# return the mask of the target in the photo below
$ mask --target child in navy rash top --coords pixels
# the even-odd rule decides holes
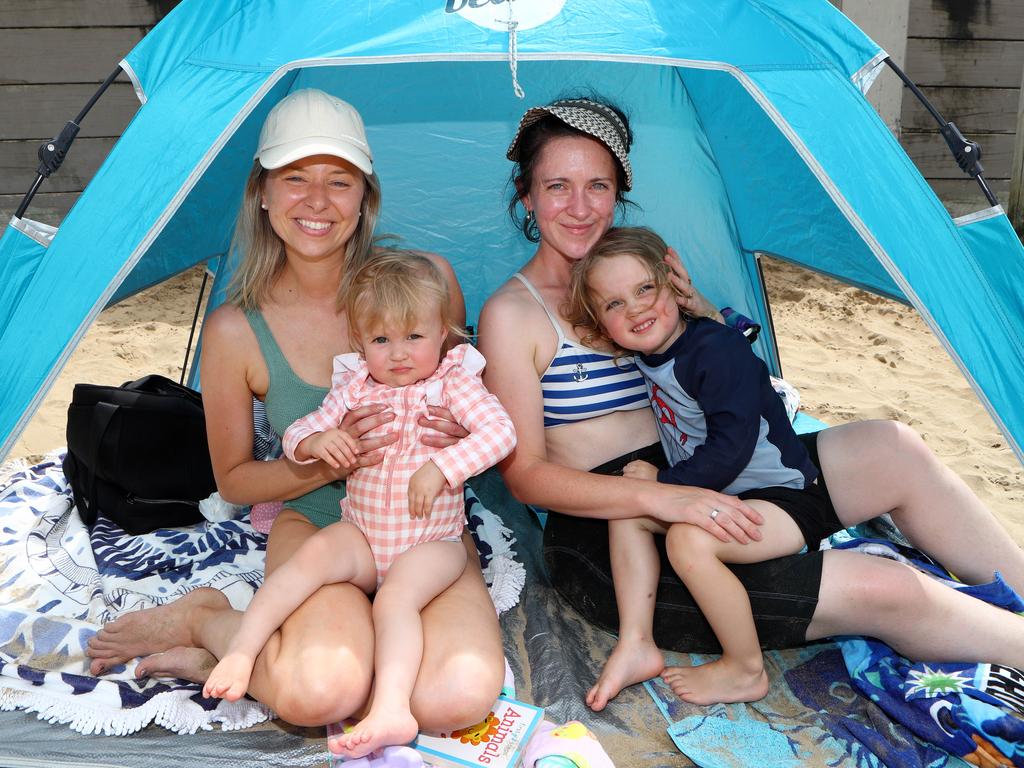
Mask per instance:
[[[650,399],[656,413],[662,445],[670,466],[657,472],[657,481],[708,488],[732,495],[753,489],[777,486],[801,489],[815,481],[818,472],[792,427],[783,403],[773,387],[765,364],[752,351],[747,339],[738,331],[706,318],[687,320],[680,336],[663,352],[636,355],[636,361],[647,382]]]
[[[749,542],[735,510],[695,500],[692,520],[670,525],[646,516],[609,521],[612,570],[620,619],[619,641],[597,682],[587,695],[587,705],[598,711],[624,687],[660,674],[678,696],[693,703],[754,701],[767,694],[768,682],[746,590],[725,563],[753,563],[797,553],[805,546],[816,549],[821,539],[842,527],[803,440],[795,434],[781,400],[772,387],[766,366],[753,352],[746,338],[738,331],[707,318],[688,318],[680,311],[664,257],[669,248],[659,236],[644,228],[611,228],[574,269],[568,316],[587,345],[602,342],[636,354],[636,362],[647,383],[668,467],[660,470],[646,461],[632,461],[622,471],[627,478],[678,484],[683,495],[689,485],[741,496],[755,512],[746,517],[762,523],[760,537]],[[651,638],[660,563],[654,535],[665,535],[669,559],[716,634],[724,652],[719,660],[698,666],[664,669],[664,659]]]

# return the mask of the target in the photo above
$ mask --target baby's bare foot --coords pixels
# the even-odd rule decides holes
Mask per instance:
[[[591,688],[586,697],[586,703],[594,711],[600,711],[607,705],[608,701],[618,695],[623,688],[656,676],[664,669],[664,661],[661,653],[652,640],[625,640],[621,638],[609,658],[596,684]]]
[[[252,657],[237,653],[229,653],[222,658],[210,674],[203,688],[203,695],[209,697],[222,698],[228,701],[236,701],[242,697],[247,690],[254,662]]]
[[[364,757],[380,747],[406,745],[416,737],[418,730],[417,722],[408,709],[386,710],[379,707],[373,707],[366,717],[355,726],[353,730],[338,737],[329,746],[332,751],[349,759]]]

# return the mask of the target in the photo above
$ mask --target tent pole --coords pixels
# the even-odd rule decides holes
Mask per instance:
[[[14,214],[16,218],[22,218],[28,206],[38,190],[43,179],[48,177],[59,169],[79,131],[81,122],[99,98],[122,72],[120,64],[105,80],[73,121],[69,121],[57,136],[41,145],[38,151],[40,163],[37,169],[37,177]]]
[[[989,203],[994,206],[999,205],[999,201],[989,187],[983,176],[984,169],[980,162],[983,150],[978,143],[965,138],[954,122],[946,121],[943,117],[916,85],[889,56],[883,60],[905,84],[929,112],[938,124],[940,132],[961,169],[976,180]]]
[[[188,367],[188,363],[199,315],[208,279],[209,273],[204,264],[203,273],[203,277],[188,340],[182,367],[179,384],[184,385],[185,380]]]

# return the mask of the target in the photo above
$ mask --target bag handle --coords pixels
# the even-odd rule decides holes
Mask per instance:
[[[94,437],[89,441],[87,454],[84,458],[86,471],[90,476],[83,479],[82,486],[90,488],[88,498],[80,499],[86,507],[85,512],[92,521],[97,518],[96,500],[97,474],[97,456],[103,443],[112,421],[120,406],[101,401],[94,404],[90,428],[90,434]],[[80,509],[80,516],[85,517]]]

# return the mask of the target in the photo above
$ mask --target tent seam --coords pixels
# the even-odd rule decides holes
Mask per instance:
[[[755,100],[787,138],[844,216],[915,307],[961,372],[993,420],[1000,428],[1020,460],[1024,462],[1024,452],[982,389],[918,295],[878,241],[856,213],[808,148],[752,80],[744,72],[737,70],[737,77]],[[938,203],[951,236],[958,245],[973,271],[978,274],[977,261],[962,240],[950,217],[929,186],[923,178],[900,146],[904,165],[910,162],[914,183],[927,190],[933,204]],[[859,109],[870,109],[872,118],[877,119],[877,115],[859,91]],[[992,298],[987,282],[979,279],[979,283],[990,298],[990,307],[999,305]],[[856,87],[843,76],[837,80],[845,87]],[[1018,354],[1024,356],[1020,342],[1011,338]],[[886,128],[884,140],[896,141]],[[1004,316],[999,319],[1005,324],[1008,319]]]

